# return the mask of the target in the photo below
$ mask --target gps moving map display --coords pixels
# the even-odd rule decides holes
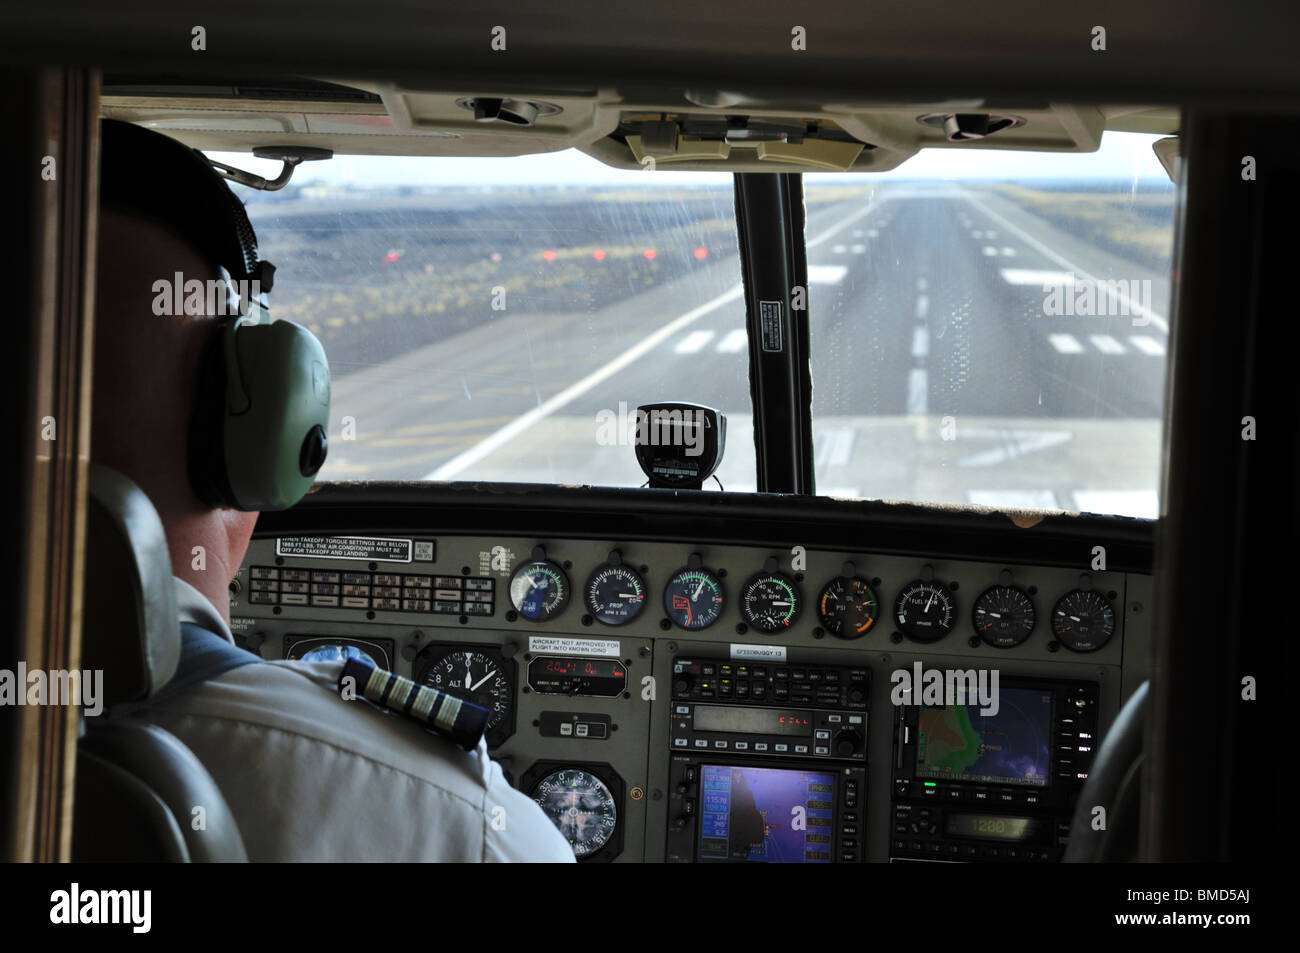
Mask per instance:
[[[701,766],[701,790],[699,860],[812,863],[832,863],[835,778],[831,774],[803,770],[711,765]]]
[[[915,776],[919,779],[978,782],[1043,787],[1048,785],[1052,697],[1050,692],[1037,689],[1004,689],[1000,692],[998,713],[989,716],[981,715],[979,705],[956,705],[923,709],[919,712]]]

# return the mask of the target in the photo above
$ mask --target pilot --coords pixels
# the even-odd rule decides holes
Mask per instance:
[[[509,785],[480,737],[476,750],[465,751],[409,718],[339,696],[340,662],[259,661],[249,655],[246,663],[157,700],[135,714],[168,730],[191,749],[212,775],[237,820],[248,856],[253,861],[338,861],[573,862],[572,848],[535,802]],[[150,497],[166,530],[181,621],[232,646],[227,589],[244,557],[258,513],[206,502],[190,463],[194,408],[210,383],[195,384],[218,318],[210,313],[167,313],[170,282],[247,274],[255,241],[234,195],[200,155],[166,136],[107,119],[102,124],[101,198],[95,300],[92,440],[91,459],[129,477]]]

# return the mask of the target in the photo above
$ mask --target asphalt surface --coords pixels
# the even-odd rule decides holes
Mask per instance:
[[[819,492],[846,496],[1086,510],[1155,517],[1169,313],[1169,276],[1089,243],[988,191],[939,185],[877,189],[872,199],[819,202],[809,196],[810,331],[813,351],[815,462]],[[654,285],[605,306],[576,313],[564,309],[564,292],[527,296],[483,324],[336,378],[330,456],[323,479],[473,479],[641,485],[631,446],[603,440],[602,420],[646,403],[680,398],[717,407],[729,415],[727,454],[718,476],[726,489],[753,490],[753,452],[743,300],[734,244],[715,248],[702,260],[681,254]],[[1091,279],[1124,280],[1127,297],[1106,299],[1112,315],[1047,314],[1045,284],[1076,297]]]

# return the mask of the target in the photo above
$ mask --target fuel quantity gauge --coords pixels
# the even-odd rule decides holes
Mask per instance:
[[[1036,621],[1036,613],[1028,594],[1016,585],[1000,584],[986,589],[977,599],[972,611],[972,621],[975,631],[984,642],[997,648],[1009,648],[1020,644],[1026,640],[1033,631]]]
[[[1058,600],[1053,609],[1050,622],[1053,635],[1067,649],[1077,652],[1090,652],[1098,650],[1108,643],[1114,632],[1115,622],[1114,610],[1108,599],[1098,591],[1082,586],[1067,593]]]

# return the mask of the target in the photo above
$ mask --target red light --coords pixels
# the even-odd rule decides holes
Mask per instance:
[[[643,257],[648,260],[652,260],[656,257],[656,253],[654,249],[646,249],[643,253]]]
[[[548,249],[542,253],[542,257],[547,261],[553,261],[556,257],[556,251]]]
[[[606,257],[606,253],[602,250],[598,249],[593,252],[593,258],[598,261],[602,261]]]
[[[386,254],[383,260],[387,263],[390,263],[398,261],[400,257],[400,252],[396,251],[391,251]]]
[[[708,256],[708,250],[702,246],[696,248],[694,251],[694,255],[696,259],[702,260]]]

